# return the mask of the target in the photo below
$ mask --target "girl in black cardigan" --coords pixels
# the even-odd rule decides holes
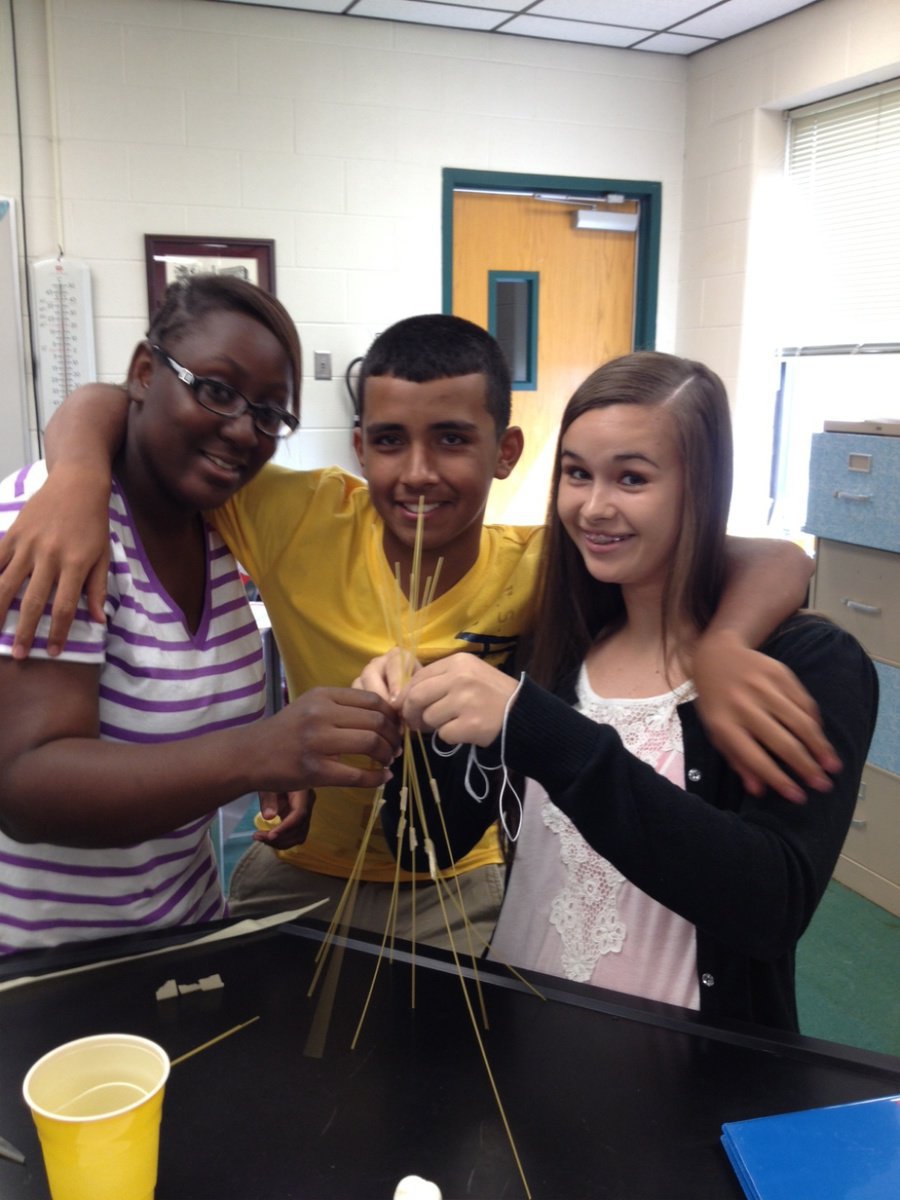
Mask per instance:
[[[557,448],[540,608],[529,672],[517,680],[464,653],[417,671],[402,698],[403,715],[412,728],[434,730],[444,743],[474,747],[437,763],[450,846],[433,834],[439,861],[460,857],[497,813],[497,802],[475,800],[477,764],[527,776],[523,805],[511,787],[502,788],[504,819],[519,840],[491,956],[522,966],[720,1015],[796,1030],[794,950],[825,889],[846,834],[877,712],[877,680],[871,663],[852,637],[818,616],[796,615],[762,649],[795,673],[819,705],[826,735],[844,763],[830,791],[798,804],[740,779],[713,748],[695,713],[689,667],[693,645],[714,612],[721,590],[732,455],[728,402],[721,381],[704,365],[664,354],[639,352],[607,363],[586,380],[566,407]],[[389,832],[398,819],[395,802],[382,815]]]

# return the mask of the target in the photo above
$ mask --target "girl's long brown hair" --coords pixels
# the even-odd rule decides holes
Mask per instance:
[[[559,518],[556,504],[561,472],[560,452],[565,431],[584,413],[618,404],[664,406],[672,414],[684,470],[684,514],[663,596],[663,640],[678,617],[687,617],[700,631],[709,623],[718,603],[724,578],[725,532],[732,485],[732,445],[730,415],[725,388],[717,375],[701,363],[658,352],[639,352],[611,360],[590,375],[573,394],[563,415],[556,452],[540,576],[539,600],[530,673],[537,682],[551,688],[580,664],[593,640],[623,624],[625,613],[620,587],[593,580]]]

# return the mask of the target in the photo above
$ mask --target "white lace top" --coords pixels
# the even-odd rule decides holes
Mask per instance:
[[[533,780],[526,782],[523,823],[505,900],[492,944],[490,958],[611,989],[699,1009],[694,926],[647,896],[586,843],[571,822]],[[638,699],[606,699],[593,692],[583,666],[577,684],[577,709],[592,720],[615,727],[627,749],[678,786],[684,787],[684,762],[681,726],[676,706],[695,697],[690,681],[663,695]]]

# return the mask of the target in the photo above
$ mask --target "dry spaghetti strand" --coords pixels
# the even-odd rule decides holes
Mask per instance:
[[[444,890],[462,917],[484,1029],[488,1028],[487,1015],[472,937],[473,933],[486,945],[468,919],[457,874],[453,876],[454,898],[446,875],[440,871],[425,812],[422,786],[417,771],[414,739],[405,732],[395,870],[390,905],[371,981],[350,1047],[356,1049],[388,944],[392,954],[398,901],[400,862],[404,838],[408,839],[413,867],[421,833],[429,872],[436,893],[465,1004],[504,1130],[528,1200],[532,1197],[513,1135],[488,1058],[457,948],[444,896]],[[422,613],[432,602],[436,594],[443,560],[438,559],[433,574],[420,586],[424,535],[424,497],[420,496],[406,612],[399,563],[395,567],[396,590],[384,586],[378,589],[384,624],[392,643],[402,651],[406,672],[416,660],[424,622]],[[321,960],[309,991],[312,995],[340,922],[342,934],[350,924],[356,891],[383,789],[378,792],[379,804],[374,805],[348,884],[319,954]],[[321,1053],[334,1000],[343,946],[333,958],[307,1044],[307,1053]],[[449,858],[453,858],[437,785],[431,774],[422,735],[417,733],[417,742]],[[411,898],[411,1005],[415,1009],[415,874],[413,870]],[[396,609],[392,609],[386,598],[392,591],[396,599]]]

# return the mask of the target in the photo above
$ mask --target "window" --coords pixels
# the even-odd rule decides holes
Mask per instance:
[[[533,272],[511,271],[489,271],[489,291],[488,308],[489,330],[496,339],[504,353],[511,372],[513,390],[537,390],[538,273]]]
[[[900,93],[900,80],[789,113],[787,165],[787,228],[782,316],[782,369],[773,466],[774,526],[787,536],[798,536],[805,520],[810,436],[821,429],[825,420],[900,419]]]

